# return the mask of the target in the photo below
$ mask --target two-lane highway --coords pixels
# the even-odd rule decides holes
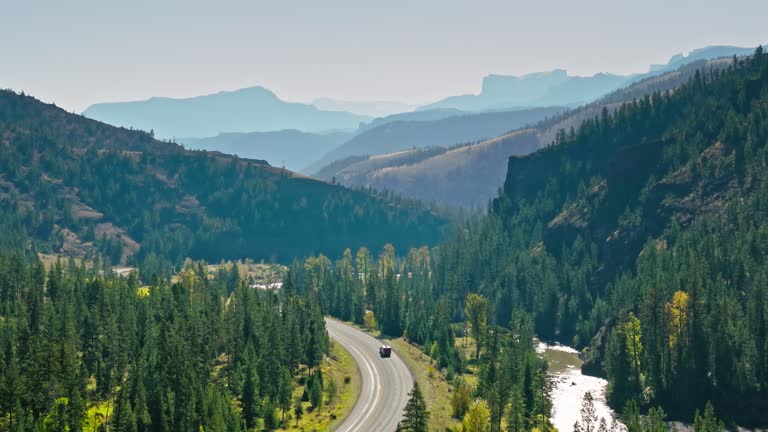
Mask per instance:
[[[380,358],[378,348],[382,343],[364,332],[332,319],[326,319],[326,325],[329,335],[350,353],[356,363],[361,375],[361,389],[359,399],[349,416],[335,431],[340,432],[394,432],[400,420],[413,384],[413,379],[407,367],[393,350],[391,358]]]

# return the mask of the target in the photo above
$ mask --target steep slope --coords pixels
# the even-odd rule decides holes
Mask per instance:
[[[589,372],[605,374],[609,381],[609,402],[618,409],[629,399],[647,407],[659,405],[673,418],[689,419],[711,399],[719,415],[742,425],[759,426],[768,421],[764,407],[768,399],[768,292],[766,288],[768,261],[768,121],[768,57],[759,49],[755,57],[695,74],[689,82],[672,91],[631,102],[586,121],[571,134],[560,135],[555,144],[525,157],[510,157],[503,191],[493,204],[491,217],[445,248],[443,280],[469,281],[494,302],[497,321],[516,309],[532,312],[539,336],[590,347],[585,353]],[[446,295],[462,298],[462,287],[446,287]]]
[[[340,184],[370,187],[375,189],[396,191],[403,196],[452,207],[483,207],[495,196],[505,177],[506,165],[503,161],[511,155],[524,155],[539,149],[539,139],[534,129],[524,129],[470,145],[458,146],[449,150],[440,147],[416,150],[377,156],[349,166],[334,175]]]
[[[214,137],[200,138],[182,138],[177,140],[187,148],[220,152],[247,158],[265,159],[275,166],[283,166],[294,171],[298,171],[348,139],[352,134],[344,132],[334,132],[319,134],[307,133],[296,130],[281,130],[283,131],[239,133],[223,133]]]
[[[306,171],[317,172],[330,163],[353,155],[375,155],[411,149],[459,144],[493,137],[530,124],[534,124],[546,118],[562,113],[566,109],[559,107],[540,108],[470,114],[420,121],[391,121],[360,132],[343,144],[325,155]],[[446,111],[433,111],[430,115],[443,115]]]
[[[69,113],[26,96],[4,90],[0,95],[0,189],[3,227],[1,242],[24,246],[31,239],[38,249],[58,252],[100,250],[114,261],[137,261],[151,267],[159,262],[176,263],[188,256],[213,260],[246,257],[283,261],[313,253],[338,253],[346,246],[366,245],[375,250],[387,242],[414,245],[433,242],[439,238],[441,219],[417,206],[403,202],[382,200],[362,192],[352,191],[269,166],[266,162],[201,151],[188,151],[177,145],[154,140],[149,134],[113,127]]]
[[[638,81],[679,68],[693,62],[737,55],[742,56],[750,53],[755,49],[729,46],[713,46],[694,50],[687,55],[680,54],[672,57],[665,65],[651,65],[648,73],[629,75],[619,75],[600,73],[588,77],[570,76],[565,70],[559,69],[549,72],[534,73],[522,76],[488,75],[483,80],[480,94],[454,96],[420,107],[420,109],[457,109],[467,111],[477,111],[507,109],[512,107],[561,106],[575,106],[591,102],[608,93]]]
[[[503,182],[507,167],[506,158],[512,155],[525,155],[552,143],[560,132],[577,128],[584,120],[600,115],[604,108],[611,112],[620,107],[622,103],[638,99],[654,92],[665,91],[676,88],[687,81],[698,69],[724,68],[731,60],[724,59],[696,62],[659,76],[646,79],[607,95],[598,101],[550,118],[526,130],[518,131],[480,142],[463,145],[449,151],[441,147],[425,151],[413,150],[405,156],[402,151],[376,157],[350,159],[346,162],[327,167],[320,178],[327,179],[335,178],[341,184],[356,187],[363,186],[394,191],[403,196],[455,207],[474,207],[483,206],[496,195]]]
[[[352,156],[332,162],[314,173],[313,177],[328,181],[335,182],[335,177],[339,171],[343,170],[344,168],[361,161],[369,160],[369,155],[361,155],[359,156]],[[310,166],[303,171],[310,172],[313,170]]]
[[[252,87],[233,91],[227,91],[209,95],[181,99],[163,98],[157,97],[142,101],[106,103],[91,105],[82,115],[117,126],[129,127],[147,131],[153,130],[156,136],[164,138],[181,137],[209,137],[224,132],[252,132],[297,129],[306,132],[323,132],[339,129],[352,130],[371,118],[344,112],[324,111],[311,105],[285,102],[270,91],[262,87]]]
[[[382,125],[399,121],[428,121],[437,120],[469,114],[468,113],[454,109],[435,109],[433,110],[423,110],[398,113],[376,118],[367,123],[361,125],[357,132],[361,132]]]

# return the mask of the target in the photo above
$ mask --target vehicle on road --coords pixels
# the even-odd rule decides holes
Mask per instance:
[[[391,356],[391,347],[387,345],[384,345],[379,347],[379,353],[382,358],[386,358]]]

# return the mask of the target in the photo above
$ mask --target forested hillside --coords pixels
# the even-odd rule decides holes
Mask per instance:
[[[670,93],[657,93],[583,123],[578,130],[562,131],[553,146],[525,158],[511,158],[503,193],[494,203],[494,220],[477,237],[498,245],[485,248],[468,268],[482,268],[481,272],[466,272],[465,276],[491,288],[488,294],[504,302],[521,303],[535,313],[539,335],[584,345],[595,335],[592,366],[609,377],[611,402],[620,407],[627,398],[662,405],[672,415],[687,418],[711,398],[722,414],[750,425],[766,421],[764,407],[768,396],[768,313],[764,271],[768,249],[761,239],[766,228],[768,141],[768,58],[760,48],[752,59],[734,61],[727,69],[700,70],[687,84]],[[498,223],[503,236],[488,229]],[[627,349],[629,341],[639,342],[633,349]],[[479,257],[493,255],[491,262]]]
[[[427,244],[438,241],[443,220],[414,203],[375,197],[369,194],[302,177],[259,161],[200,151],[188,151],[175,144],[154,140],[150,134],[118,128],[71,114],[28,97],[4,90],[0,95],[0,200],[2,248],[25,249],[31,245],[39,251],[58,252],[90,258],[96,250],[113,262],[139,263],[147,274],[169,275],[169,267],[188,257],[215,260],[244,257],[281,261],[320,252],[333,253],[349,245],[379,247],[390,241],[403,247]]]
[[[14,254],[1,253],[0,258],[0,302],[3,313],[0,322],[0,430],[57,432],[68,431],[222,431],[275,430],[295,404],[294,391],[305,391],[308,410],[323,405],[323,374],[320,366],[329,346],[320,305],[314,296],[299,297],[287,291],[279,295],[246,287],[234,267],[209,276],[202,263],[185,269],[179,282],[172,285],[156,281],[150,286],[142,286],[134,276],[123,278],[102,277],[84,267],[59,262],[48,272],[40,261]]]
[[[529,156],[510,158],[504,187],[485,220],[462,228],[452,240],[432,250],[414,250],[398,261],[387,251],[379,259],[378,279],[365,275],[364,284],[349,278],[344,262],[336,264],[337,279],[321,297],[332,313],[361,322],[371,310],[385,333],[405,336],[424,345],[440,365],[459,371],[462,362],[454,358],[445,323],[467,322],[477,340],[481,369],[484,355],[494,359],[495,324],[515,331],[520,316],[528,316],[538,337],[586,347],[587,370],[608,377],[610,403],[619,410],[630,400],[644,408],[659,405],[673,418],[689,419],[711,399],[719,415],[744,426],[765,424],[768,399],[768,154],[768,56],[759,48],[753,57],[733,60],[729,66],[698,70],[687,83],[671,91],[657,92],[586,120],[580,127],[558,132],[554,144]],[[490,402],[491,414],[499,417],[512,394],[484,393],[482,377],[476,393]],[[485,311],[488,325],[472,320],[476,310]],[[388,280],[385,270],[391,261],[398,264]]]

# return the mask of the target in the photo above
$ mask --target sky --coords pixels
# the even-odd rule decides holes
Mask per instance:
[[[490,73],[515,75],[563,68],[576,75],[591,75],[598,72],[633,73],[646,71],[651,63],[665,63],[672,55],[708,45],[754,46],[768,42],[767,0],[463,0],[394,0],[380,1],[358,0],[203,1],[195,0],[0,0],[0,87],[24,92],[78,113],[93,103],[145,99],[153,96],[186,97],[258,85],[265,86],[287,101],[309,101],[324,96],[348,101],[387,100],[413,104],[429,103],[450,95],[479,92],[482,77]]]

